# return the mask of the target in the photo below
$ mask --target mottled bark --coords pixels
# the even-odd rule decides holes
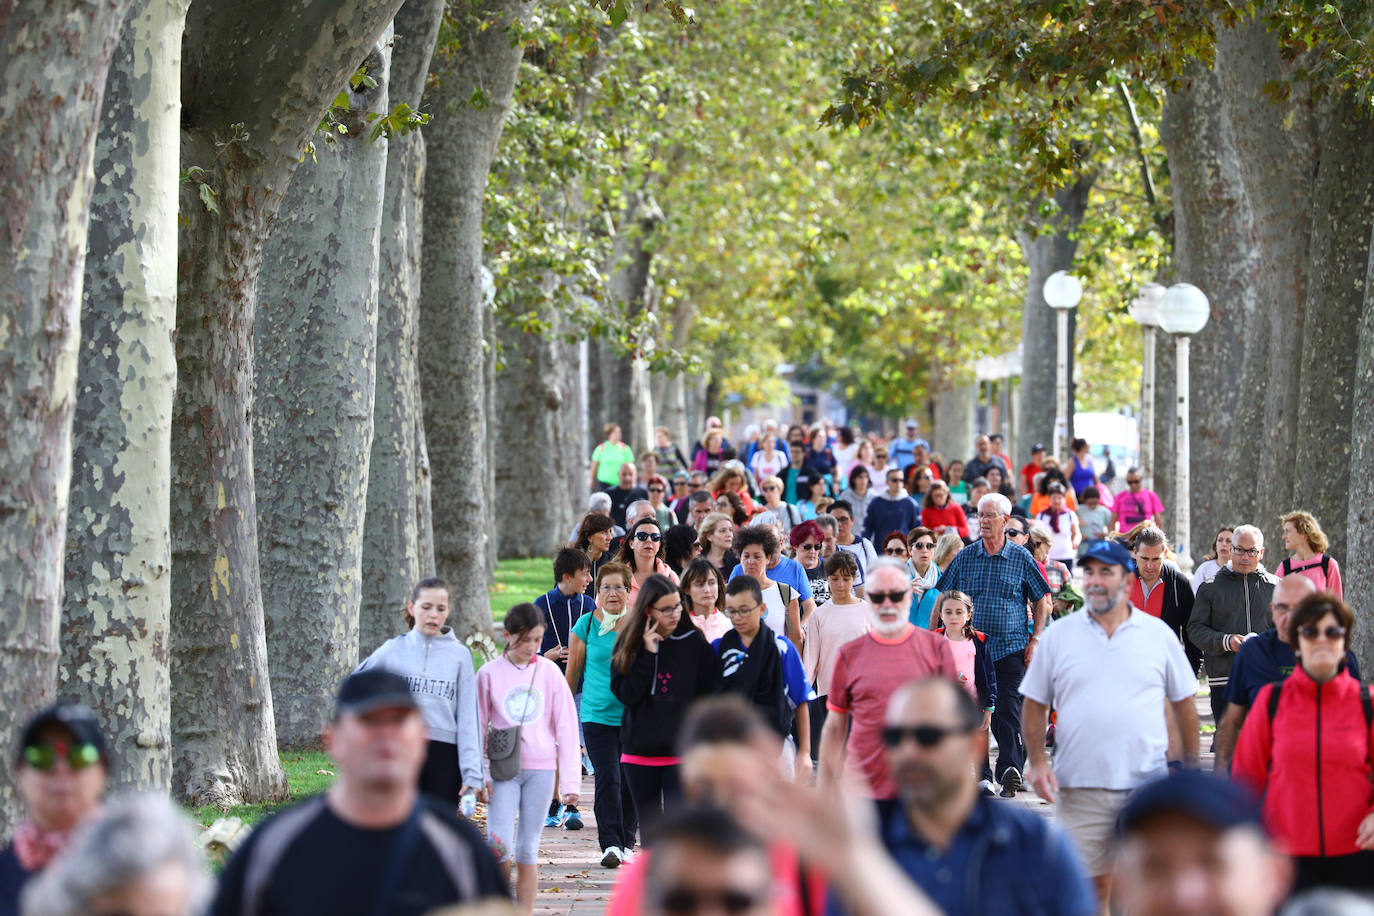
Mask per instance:
[[[81,344],[66,549],[61,678],[63,695],[81,700],[96,711],[111,741],[114,783],[133,790],[166,790],[171,776],[169,633],[171,601],[170,486],[171,415],[176,376],[173,346],[176,292],[181,37],[189,0],[137,0],[126,19],[108,79],[95,155],[95,175],[83,288]]]
[[[1260,319],[1248,328],[1246,356],[1241,368],[1239,389],[1263,400],[1263,413],[1253,429],[1263,429],[1263,441],[1252,477],[1263,484],[1255,489],[1254,514],[1245,520],[1273,532],[1277,516],[1291,508],[1295,483],[1302,478],[1294,474],[1302,344],[1308,300],[1308,259],[1312,214],[1312,180],[1316,167],[1316,139],[1309,95],[1303,84],[1292,84],[1287,100],[1277,103],[1265,89],[1270,82],[1283,77],[1289,68],[1281,61],[1277,37],[1265,31],[1264,23],[1252,20],[1218,32],[1216,66],[1241,175],[1253,215],[1253,227],[1248,246],[1259,255],[1258,296]],[[1272,567],[1284,554],[1278,537],[1267,538],[1266,563]]]
[[[617,235],[613,241],[610,259],[608,293],[612,302],[626,317],[627,324],[638,322],[642,314],[650,309],[652,249],[652,236],[663,219],[662,213],[646,194],[637,191],[630,193]],[[653,406],[650,398],[647,366],[640,343],[631,340],[629,352],[618,352],[613,345],[605,347],[602,354],[602,391],[609,420],[621,424],[623,440],[639,455],[653,446]]]
[[[417,504],[418,494],[417,429],[422,422],[417,365],[416,324],[419,310],[422,203],[425,151],[422,132],[392,138],[388,152],[381,237],[378,309],[376,404],[368,486],[363,551],[363,587],[359,629],[359,652],[363,657],[403,628],[401,610],[413,586],[430,569],[421,565],[421,537]],[[409,0],[396,15],[390,86],[391,104],[404,102],[418,108],[444,5],[443,0]]]
[[[570,528],[575,520],[580,519],[586,506],[587,486],[587,473],[590,450],[588,443],[586,425],[587,409],[582,381],[584,368],[585,352],[580,341],[555,343],[555,360],[561,407],[555,426],[557,460],[562,464],[561,477],[563,489],[560,499],[566,504]]]
[[[424,424],[433,476],[433,500],[442,508],[434,517],[435,558],[438,574],[461,587],[464,600],[456,602],[451,622],[460,635],[488,631],[491,621],[487,585],[487,442],[484,342],[486,308],[482,291],[482,209],[490,165],[511,100],[522,51],[509,29],[525,21],[533,5],[515,0],[482,0],[453,6],[432,65],[433,82],[425,98],[434,118],[427,130],[421,306],[420,371],[424,402]]]
[[[1166,284],[1178,281],[1192,282],[1210,297],[1212,313],[1207,326],[1192,340],[1190,393],[1193,404],[1190,444],[1192,557],[1204,556],[1218,527],[1253,517],[1254,473],[1264,438],[1253,434],[1260,423],[1265,399],[1243,388],[1240,377],[1253,327],[1262,320],[1258,289],[1260,254],[1250,243],[1254,228],[1217,76],[1200,64],[1192,66],[1187,88],[1168,95],[1159,132],[1170,163],[1174,220],[1174,278],[1160,278]],[[1174,340],[1160,330],[1156,340],[1164,365],[1157,364],[1155,488],[1165,502],[1169,518],[1178,499],[1174,487]],[[1168,428],[1167,438],[1158,438],[1160,428]]]
[[[1318,518],[1330,540],[1330,553],[1345,559],[1347,542],[1346,517],[1351,479],[1351,414],[1356,383],[1357,339],[1351,328],[1358,327],[1365,305],[1365,285],[1374,215],[1374,122],[1366,113],[1364,101],[1350,93],[1327,98],[1318,112],[1320,162],[1314,184],[1308,296],[1301,354],[1302,371],[1297,398],[1296,465],[1304,481],[1321,481],[1321,486],[1296,486],[1293,507],[1307,509]],[[1277,525],[1277,520],[1265,519],[1267,525]]]
[[[1351,467],[1359,470],[1350,477],[1347,520],[1347,553],[1342,559],[1343,590],[1355,611],[1358,621],[1351,638],[1362,670],[1374,670],[1374,627],[1366,597],[1374,593],[1374,475],[1368,472],[1374,465],[1374,237],[1372,237],[1364,284],[1364,303],[1357,327],[1351,329],[1357,340],[1357,357],[1353,380],[1352,414],[1350,448]]]
[[[1058,332],[1055,311],[1044,302],[1043,284],[1054,271],[1071,269],[1077,246],[1076,230],[1085,213],[1096,174],[1083,174],[1074,183],[1054,191],[1055,213],[1045,221],[1035,217],[1029,226],[1018,232],[1018,240],[1029,269],[1028,285],[1023,308],[1022,348],[1023,352],[1022,391],[1017,437],[1021,443],[1045,442],[1052,449],[1056,406],[1056,349]],[[1076,312],[1070,309],[1068,326],[1070,379],[1073,374]],[[1073,412],[1072,386],[1069,393],[1069,417]]]
[[[266,1],[207,2],[191,6],[184,43],[182,165],[203,168],[199,180],[214,189],[219,213],[209,212],[189,185],[182,196],[177,325],[178,387],[173,426],[173,679],[174,792],[194,802],[225,805],[284,796],[287,785],[279,762],[267,665],[257,543],[257,518],[252,459],[254,328],[263,243],[304,148],[339,89],[391,21],[402,0],[343,0],[330,4],[281,4]]]
[[[415,419],[416,508],[417,530],[419,541],[420,573],[422,577],[435,573],[437,569],[434,541],[432,492],[432,475],[429,462],[427,442],[423,421],[423,400],[417,403],[418,414]]]
[[[934,452],[944,456],[947,460],[962,459],[973,452],[978,384],[969,380],[961,384],[955,384],[948,380],[932,377],[931,393],[933,426],[932,447]]]
[[[130,0],[0,1],[0,132],[5,140],[0,152],[0,393],[0,619],[5,620],[0,636],[0,743],[15,748],[18,729],[27,715],[56,698],[58,642],[79,336],[79,308],[92,182],[92,157],[108,68]],[[10,752],[0,758],[0,825],[14,824],[17,809]]]
[[[265,625],[278,740],[288,747],[317,745],[339,682],[357,664],[363,535],[372,437],[376,360],[379,235],[388,144],[386,138],[371,139],[367,115],[387,113],[391,31],[389,27],[361,63],[376,86],[347,87],[350,110],[335,113],[346,133],[335,132],[295,172],[265,247],[255,335],[254,461]]]

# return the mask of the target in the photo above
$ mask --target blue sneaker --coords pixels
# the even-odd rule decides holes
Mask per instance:
[[[551,807],[545,822],[545,827],[558,827],[560,824],[560,817],[562,810],[562,806],[556,802]]]
[[[594,776],[595,772],[593,765],[588,756],[584,753],[582,756],[581,761],[582,771],[584,776]]]
[[[562,824],[563,828],[567,830],[581,830],[585,826],[576,805],[569,805],[564,808]]]

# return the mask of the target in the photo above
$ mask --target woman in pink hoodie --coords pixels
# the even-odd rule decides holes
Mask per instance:
[[[544,628],[543,615],[532,603],[512,606],[504,622],[508,645],[502,656],[484,665],[477,674],[479,734],[520,724],[520,773],[513,779],[493,782],[487,772],[482,800],[488,802],[487,821],[489,842],[508,878],[512,858],[517,872],[517,902],[524,913],[532,913],[538,882],[537,868],[539,840],[556,781],[561,780],[560,792],[563,804],[577,805],[580,786],[580,759],[577,712],[571,692],[558,665],[539,654]]]

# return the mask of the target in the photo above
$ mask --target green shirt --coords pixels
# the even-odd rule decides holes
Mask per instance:
[[[585,613],[575,623],[571,632],[586,644],[586,656],[583,670],[582,693],[580,716],[583,722],[618,727],[622,721],[623,705],[611,691],[612,656],[618,632],[614,630],[599,636],[600,623],[593,613]]]
[[[608,440],[597,446],[592,455],[592,461],[597,463],[597,481],[612,486],[617,485],[619,481],[619,470],[626,463],[634,463],[635,455],[632,449],[624,442],[612,444]]]

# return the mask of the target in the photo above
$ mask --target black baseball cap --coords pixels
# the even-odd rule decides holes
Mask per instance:
[[[408,681],[400,675],[384,669],[371,669],[349,675],[342,683],[338,694],[334,719],[345,713],[361,715],[378,709],[400,707],[417,709],[418,705],[410,691]]]
[[[1118,816],[1117,831],[1120,836],[1128,835],[1154,816],[1165,813],[1181,814],[1223,831],[1244,825],[1261,828],[1259,800],[1242,786],[1208,773],[1195,770],[1183,770],[1143,785],[1130,795]]]
[[[93,745],[97,750],[103,763],[109,764],[108,744],[98,719],[90,708],[79,703],[64,700],[37,713],[23,727],[20,744],[17,750],[19,760],[23,759],[24,748],[35,744],[41,731],[50,727],[59,727],[69,732],[77,742]]]
[[[1036,442],[1033,446],[1031,450],[1031,454],[1047,451],[1046,450],[1045,444]]]

